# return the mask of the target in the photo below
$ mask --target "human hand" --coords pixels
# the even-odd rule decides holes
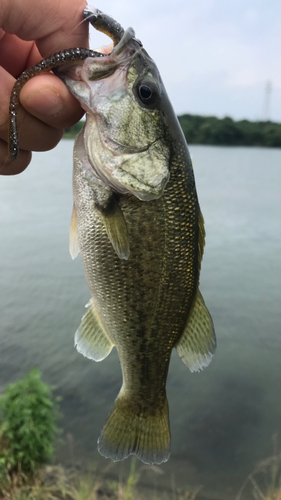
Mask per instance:
[[[56,146],[63,134],[63,130],[71,126],[81,118],[83,111],[78,102],[70,93],[61,80],[51,73],[44,73],[33,78],[25,84],[20,94],[20,104],[18,112],[18,126],[20,150],[18,158],[12,163],[8,153],[9,105],[10,96],[15,80],[23,71],[51,54],[68,48],[79,47],[88,47],[88,23],[79,24],[82,19],[82,12],[86,5],[86,0],[13,0],[1,0],[0,7],[0,157],[0,173],[5,175],[21,173],[31,161],[31,151],[46,151]]]

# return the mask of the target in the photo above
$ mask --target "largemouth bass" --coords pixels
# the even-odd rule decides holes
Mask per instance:
[[[75,335],[76,348],[85,356],[96,361],[105,359],[115,345],[119,356],[123,378],[122,387],[98,441],[98,448],[101,454],[116,461],[134,454],[146,464],[159,464],[168,460],[170,453],[170,437],[168,403],[165,388],[172,348],[176,348],[181,359],[191,371],[197,371],[207,366],[211,360],[216,344],[213,323],[198,287],[205,238],[204,223],[197,197],[192,165],[185,139],[168,97],[157,67],[131,29],[124,32],[123,28],[98,10],[85,14],[96,28],[110,35],[114,43],[112,51],[105,55],[96,54],[72,65],[55,70],[86,111],[86,124],[75,141],[74,154],[73,187],[74,203],[70,232],[70,251],[73,259],[80,251],[91,296],[87,311]]]

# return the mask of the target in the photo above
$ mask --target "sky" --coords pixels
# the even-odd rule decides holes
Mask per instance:
[[[259,120],[269,119],[281,122],[281,0],[155,0],[103,0],[97,7],[111,16],[125,28],[131,26],[158,67],[170,99],[177,114],[187,113],[222,117],[229,116],[236,120],[240,119]],[[90,33],[91,49],[109,43],[108,38],[91,28]]]

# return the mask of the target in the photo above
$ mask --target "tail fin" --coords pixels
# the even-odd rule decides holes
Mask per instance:
[[[117,398],[100,436],[98,442],[98,449],[102,456],[117,461],[123,460],[132,454],[137,456],[142,462],[150,465],[155,464],[160,464],[167,461],[170,455],[170,438],[169,417],[168,402],[166,397],[164,404],[161,409],[153,408],[153,411],[140,409],[138,404],[135,405],[133,400],[122,392]]]

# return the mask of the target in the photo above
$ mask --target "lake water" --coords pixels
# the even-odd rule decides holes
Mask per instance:
[[[218,343],[217,352],[210,366],[201,373],[190,374],[175,352],[172,357],[167,386],[172,436],[172,453],[169,462],[161,467],[165,474],[155,477],[147,472],[145,480],[160,489],[175,484],[181,487],[203,485],[202,495],[211,498],[234,498],[244,480],[259,460],[272,454],[272,434],[279,433],[281,440],[281,150],[253,148],[231,148],[195,146],[190,148],[193,159],[198,195],[205,220],[207,237],[201,276],[201,290],[214,319]],[[73,141],[62,141],[56,149],[48,153],[36,153],[28,170],[19,176],[0,178],[0,255],[1,259],[0,278],[1,309],[0,322],[0,390],[36,365],[42,371],[44,380],[55,385],[63,399],[61,407],[64,417],[61,424],[68,438],[58,452],[58,459],[68,463],[73,459],[86,463],[97,461],[102,469],[109,463],[96,452],[96,440],[121,385],[121,373],[116,351],[101,363],[91,362],[77,353],[73,346],[73,337],[89,297],[80,258],[72,261],[68,252],[68,234],[72,203],[71,182]],[[110,468],[113,474],[127,469],[127,461]]]

